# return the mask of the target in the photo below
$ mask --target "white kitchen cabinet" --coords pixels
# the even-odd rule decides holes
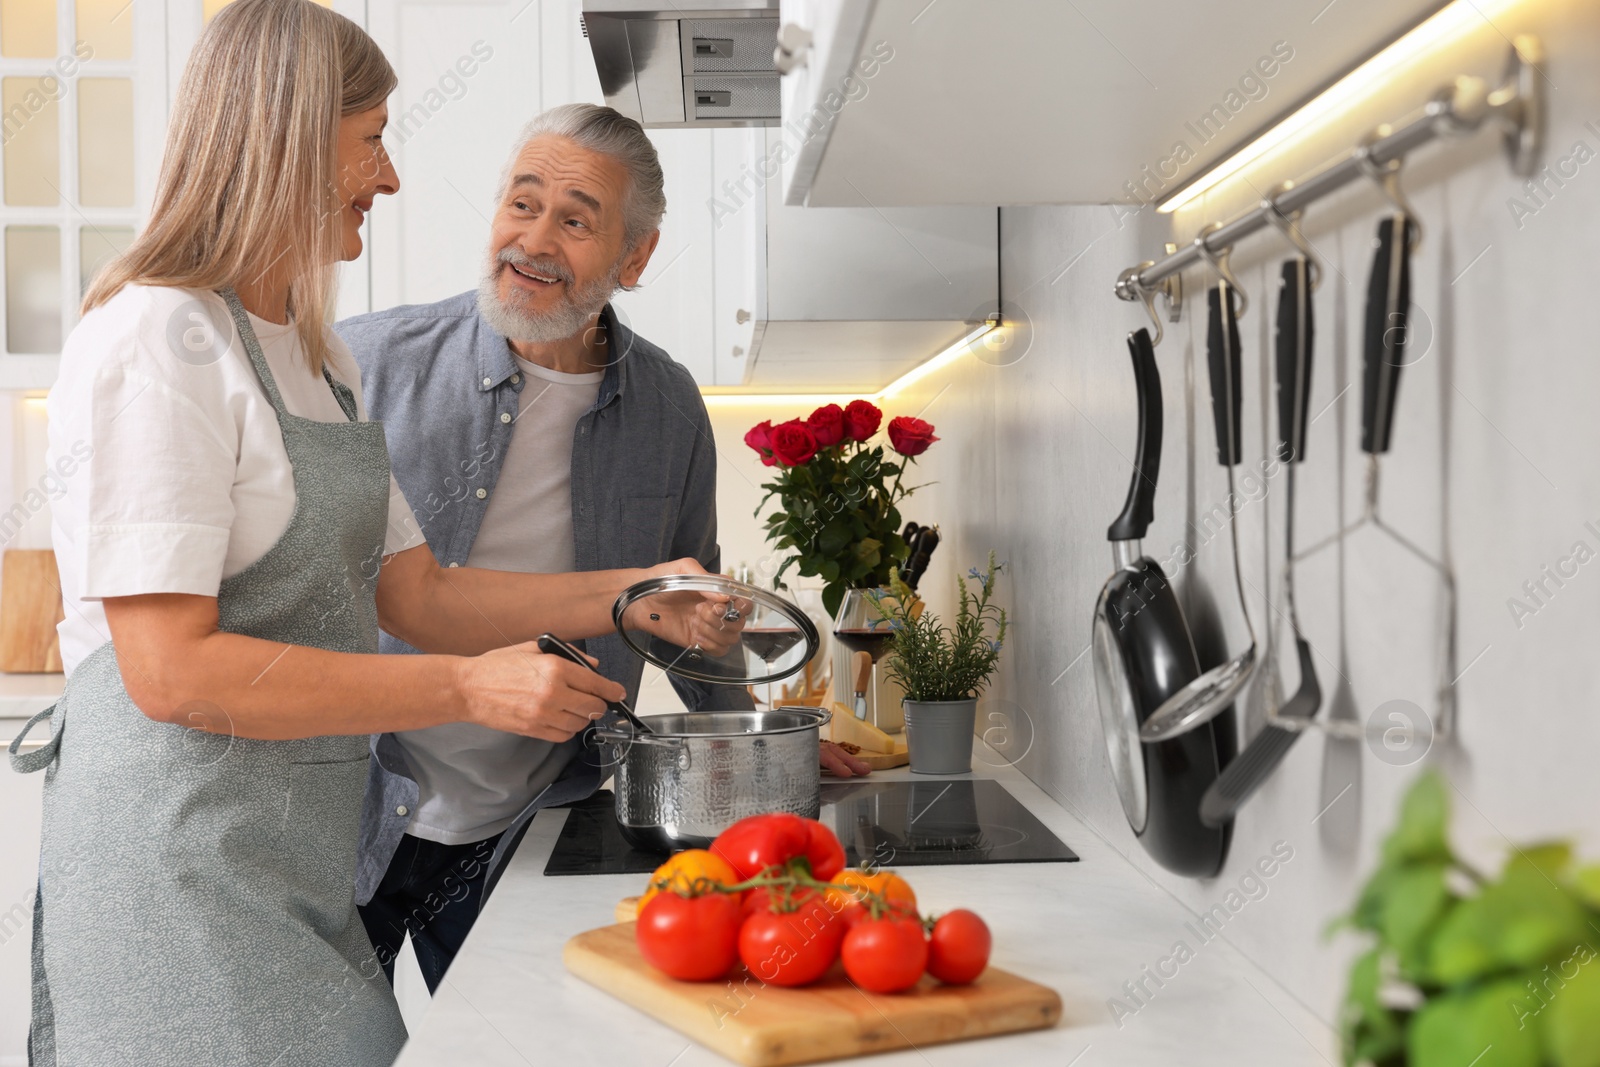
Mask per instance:
[[[949,204],[1128,203],[1132,208],[1167,196],[1441,6],[1438,0],[1353,0],[1297,6],[1262,0],[1199,4],[1179,0],[1076,0],[983,0],[780,0],[780,23],[810,32],[814,41],[802,65],[781,79],[785,124],[806,142],[784,169],[785,203],[817,206]]]

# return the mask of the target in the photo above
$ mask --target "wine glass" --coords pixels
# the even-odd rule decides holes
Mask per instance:
[[[886,590],[876,588],[852,588],[847,590],[835,618],[832,633],[837,641],[852,652],[852,685],[855,695],[853,710],[856,718],[865,720],[867,713],[866,693],[872,690],[872,675],[875,665],[889,649],[893,636],[892,623],[879,612]],[[860,662],[863,654],[869,658],[867,662]]]

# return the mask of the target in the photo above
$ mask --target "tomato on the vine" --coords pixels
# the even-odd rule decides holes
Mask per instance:
[[[740,881],[737,872],[725,859],[707,850],[691,849],[674,854],[651,875],[650,884],[638,905],[639,912],[662,891],[656,887],[658,883],[666,882],[671,890],[687,895],[699,881],[729,885]]]
[[[884,898],[892,911],[915,915],[917,908],[916,894],[905,880],[892,872],[882,870],[872,873],[854,869],[844,871],[831,879],[833,886],[826,891],[830,905],[848,927],[871,915],[865,897],[870,893]]]
[[[855,923],[843,940],[841,955],[846,973],[860,987],[874,993],[895,993],[911,988],[922,977],[929,960],[929,949],[921,921],[917,918],[893,915],[875,919],[867,918]]]
[[[977,979],[986,968],[992,945],[991,933],[982,919],[971,910],[957,909],[946,913],[935,922],[930,936],[927,969],[937,979],[948,984],[967,984]]]
[[[640,912],[636,930],[636,940],[642,954],[648,962],[673,978],[698,981],[720,978],[729,971],[738,957],[739,938],[742,920],[739,895],[713,891],[692,898],[671,892],[658,893]]]
[[[761,981],[781,986],[805,985],[821,977],[838,957],[840,944],[845,931],[821,895],[802,889],[789,899],[795,910],[775,910],[770,901],[778,898],[758,889],[753,895],[765,906],[747,907],[738,939],[738,956]]]
[[[741,819],[724,830],[712,843],[711,850],[731,864],[741,879],[748,879],[773,866],[782,866],[792,859],[806,853],[811,837],[806,819],[794,814],[778,812]]]

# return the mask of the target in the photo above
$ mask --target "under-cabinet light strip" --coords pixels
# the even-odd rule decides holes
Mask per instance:
[[[1471,31],[1493,23],[1495,17],[1527,0],[1455,0],[1249,143],[1217,163],[1211,169],[1158,205],[1158,213],[1171,213],[1217,187],[1263,157],[1338,112],[1351,108],[1395,71],[1424,53],[1451,45]]]
[[[1006,325],[985,322],[961,339],[927,360],[914,367],[877,392],[868,394],[864,398],[873,401],[878,401],[902,391],[918,381],[952,364],[971,349],[974,344],[995,331],[1006,329]],[[717,387],[702,388],[702,397],[708,406],[729,406],[739,404],[793,404],[798,405],[835,403],[863,397],[860,391],[824,393],[758,393],[717,391]]]

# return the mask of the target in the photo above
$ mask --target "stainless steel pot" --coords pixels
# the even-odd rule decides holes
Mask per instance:
[[[650,716],[651,734],[634,733],[624,727],[596,731],[597,739],[617,746],[615,773],[616,814],[624,838],[636,848],[657,851],[707,847],[718,834],[734,822],[751,815],[783,811],[815,819],[820,813],[819,729],[832,717],[829,711],[807,707],[784,707],[768,711],[707,711]]]

